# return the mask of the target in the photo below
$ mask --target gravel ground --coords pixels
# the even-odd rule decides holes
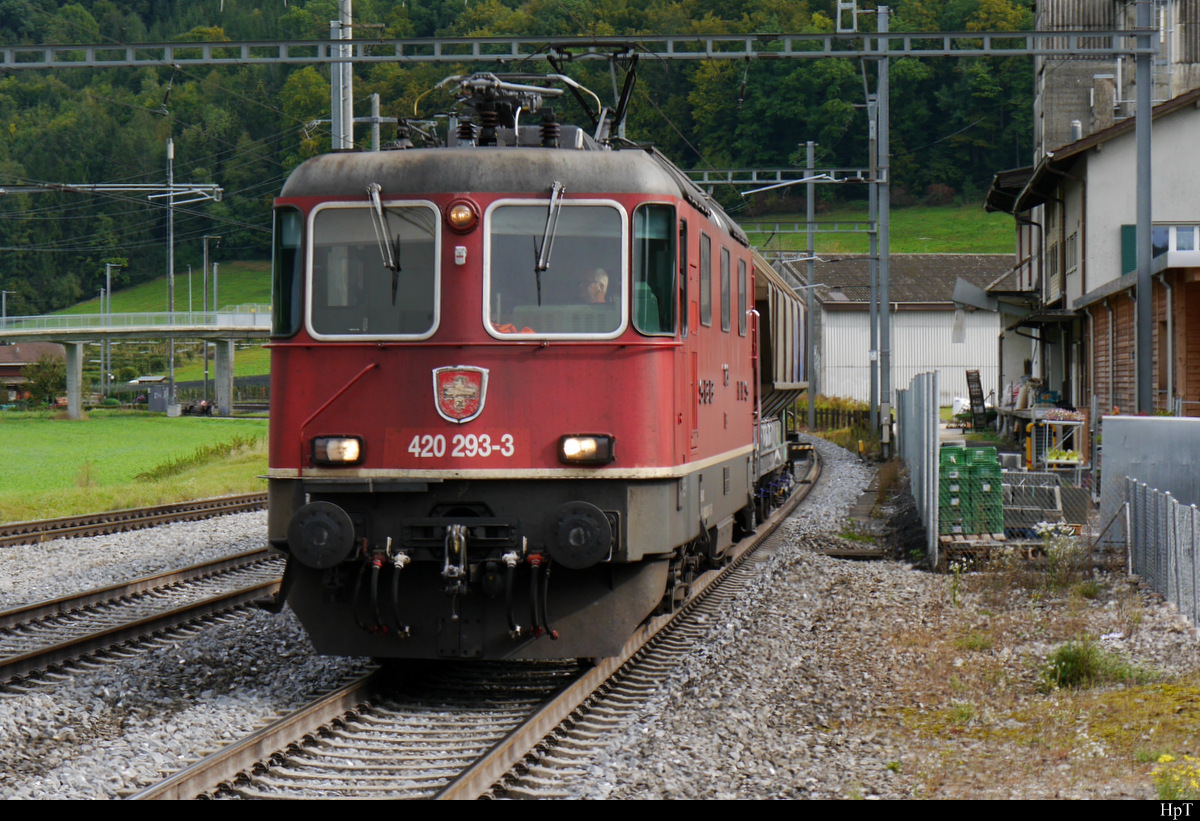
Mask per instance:
[[[975,585],[913,569],[907,563],[840,561],[811,552],[812,545],[830,541],[842,529],[846,509],[867,484],[868,472],[847,452],[817,440],[826,465],[820,483],[789,524],[790,536],[755,585],[619,738],[591,761],[585,783],[575,784],[575,796],[592,799],[737,798],[970,798],[1155,797],[1148,764],[1117,766],[1096,760],[1115,757],[1118,751],[1087,735],[1096,718],[1064,691],[1040,694],[1038,670],[1054,645],[1043,625],[1065,621],[1070,602],[1009,590],[989,597],[982,574]],[[1108,579],[1111,595],[1071,609],[1069,627],[1100,636],[1115,653],[1168,675],[1195,675],[1200,668],[1195,629],[1118,576]],[[1019,708],[1045,706],[1068,715],[1074,742],[1067,748],[1040,743],[1054,731],[1038,725],[1039,714],[992,715],[984,689],[989,686],[1020,694]],[[984,634],[1002,634],[975,654],[939,637]],[[1194,747],[1198,728],[1194,711],[1184,732]],[[1004,606],[1017,610],[1020,620],[1002,621]],[[962,704],[976,711],[956,723]],[[992,730],[1017,728],[1006,737]],[[1109,772],[1097,779],[1098,764]],[[1127,629],[1136,612],[1136,630]]]
[[[585,766],[588,775],[571,789],[580,798],[957,797],[1154,797],[1148,769],[1096,761],[1119,752],[1077,709],[1069,717],[1073,743],[1048,750],[1023,738],[981,734],[984,728],[1037,723],[1040,718],[1003,712],[974,689],[998,682],[1034,707],[1049,698],[1064,711],[1073,704],[1067,696],[1036,694],[1037,669],[1058,640],[1046,621],[1084,628],[1129,659],[1172,674],[1195,674],[1200,665],[1195,635],[1172,612],[1114,576],[1105,595],[1070,609],[1051,598],[1006,589],[1002,608],[986,589],[893,562],[844,562],[812,553],[811,546],[840,532],[845,511],[866,487],[871,472],[848,453],[818,441],[827,468],[818,486],[787,527],[784,543],[755,584],[631,724]],[[20,694],[0,696],[0,798],[107,798],[129,792],[186,763],[189,756],[250,730],[345,676],[358,662],[314,656],[295,619],[252,611],[122,661]],[[37,600],[255,547],[264,540],[265,514],[257,513],[111,536],[0,550],[0,607]],[[1000,637],[983,650],[965,650],[951,639],[977,633]],[[945,718],[948,708],[966,703],[976,711],[958,724]]]
[[[0,798],[114,798],[158,780],[161,771],[178,770],[198,752],[216,748],[301,704],[307,694],[333,686],[356,667],[355,660],[316,657],[291,612],[276,616],[252,610],[158,645],[119,663],[107,663],[25,693],[0,695]],[[0,606],[6,607],[63,595],[85,587],[97,587],[264,545],[266,513],[243,514],[116,535],[50,542],[45,545],[0,549]]]

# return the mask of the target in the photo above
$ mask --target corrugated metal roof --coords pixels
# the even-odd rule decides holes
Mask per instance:
[[[893,303],[951,303],[955,281],[960,277],[984,289],[1012,270],[1015,260],[1014,254],[907,254],[891,256],[889,268],[889,301]],[[841,255],[819,259],[815,264],[816,296],[823,302],[869,303],[870,288],[868,255]],[[803,261],[786,262],[789,272],[806,285],[807,263]]]

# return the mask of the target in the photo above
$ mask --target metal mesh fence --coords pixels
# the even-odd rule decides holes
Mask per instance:
[[[897,429],[898,451],[909,471],[911,488],[918,512],[927,534],[927,554],[935,567],[938,563],[939,497],[939,465],[938,461],[939,437],[938,373],[918,374],[911,382],[908,389],[897,390]]]
[[[1133,479],[1126,478],[1124,482],[1125,497],[1129,507],[1129,526],[1128,535],[1131,571],[1141,576],[1154,590],[1176,605],[1180,613],[1189,617],[1194,624],[1200,624],[1200,562],[1197,555],[1200,550],[1200,510],[1194,505],[1183,505],[1169,493],[1161,492]]]

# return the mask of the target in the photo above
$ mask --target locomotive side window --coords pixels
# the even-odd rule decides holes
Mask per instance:
[[[303,217],[300,211],[286,206],[275,211],[273,256],[272,261],[272,336],[290,337],[299,330],[302,315],[301,302],[301,287],[303,279],[303,257],[301,253],[303,230]]]
[[[738,264],[738,291],[739,295],[738,302],[738,331],[740,336],[745,336],[747,332],[747,313],[749,309],[747,265],[745,259],[739,259]]]
[[[712,274],[711,239],[702,232],[700,238],[700,323],[706,327],[712,325]]]
[[[638,331],[648,335],[675,335],[675,208],[669,205],[651,204],[639,207],[634,213],[634,237],[633,322]]]
[[[381,226],[386,229],[388,247],[384,248],[373,224],[374,215],[369,207],[326,206],[316,211],[312,228],[310,286],[310,320],[312,332],[320,338],[384,336],[426,338],[436,329],[438,284],[437,247],[440,221],[436,210],[424,204],[387,204],[383,209]]]
[[[729,332],[731,325],[731,266],[730,252],[727,248],[721,248],[720,266],[721,331]]]
[[[485,323],[494,336],[613,337],[624,328],[625,293],[624,213],[611,205],[564,202],[552,227],[548,248],[549,267],[539,272],[537,262],[548,228],[547,205],[500,204],[490,209],[486,217],[488,250],[485,268]]]

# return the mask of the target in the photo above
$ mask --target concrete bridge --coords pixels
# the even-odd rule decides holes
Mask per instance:
[[[84,344],[106,340],[153,340],[198,339],[215,343],[215,405],[217,415],[229,415],[232,409],[234,341],[268,337],[271,329],[270,305],[242,305],[231,309],[209,312],[181,312],[63,315],[9,317],[0,320],[0,340],[58,342],[66,348],[68,412],[71,419],[82,416],[82,369]]]

